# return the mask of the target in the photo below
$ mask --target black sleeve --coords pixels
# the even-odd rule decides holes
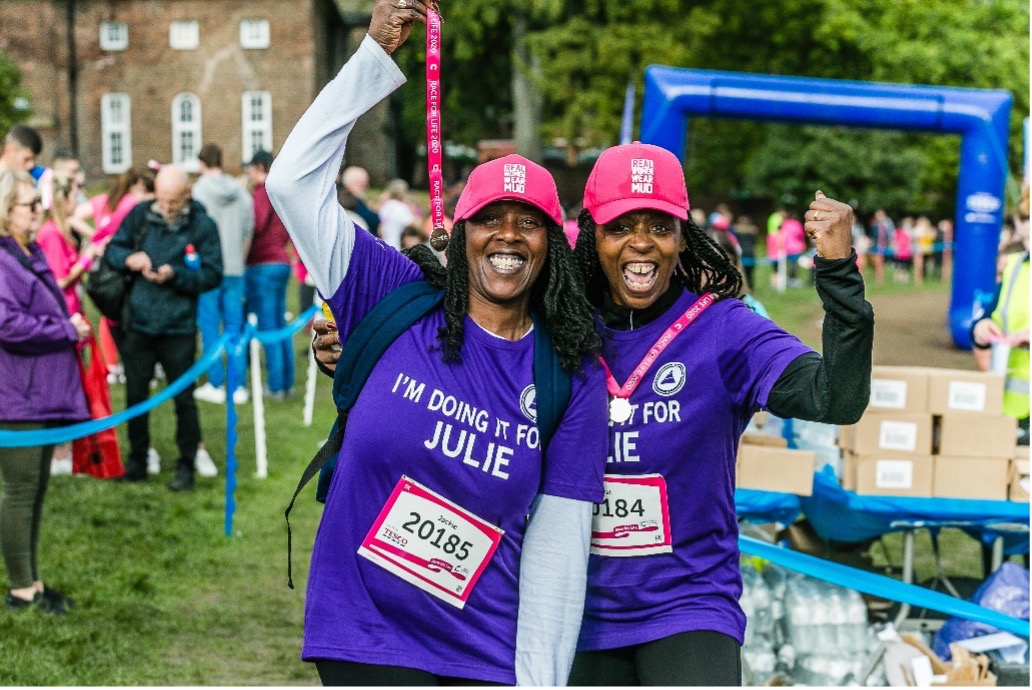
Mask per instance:
[[[864,281],[856,263],[855,251],[848,259],[828,260],[819,257],[815,258],[816,288],[825,309],[822,339],[824,354],[810,353],[802,355],[791,362],[776,382],[768,398],[767,408],[777,416],[836,424],[853,424],[860,418],[869,403],[874,327],[873,309],[864,297]]]

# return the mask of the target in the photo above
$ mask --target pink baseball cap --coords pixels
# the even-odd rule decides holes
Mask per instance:
[[[467,220],[485,206],[498,200],[514,200],[529,204],[541,210],[558,225],[563,223],[562,211],[556,186],[552,175],[543,167],[517,154],[512,154],[480,164],[471,173],[456,205],[454,216],[454,221]]]
[[[635,142],[606,149],[597,160],[585,187],[583,205],[590,213],[595,222],[601,224],[610,222],[619,216],[635,210],[650,209],[668,213],[682,220],[687,220],[690,206],[682,166],[676,156],[667,150],[654,145]]]

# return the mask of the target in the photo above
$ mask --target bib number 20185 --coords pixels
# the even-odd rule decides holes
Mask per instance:
[[[503,531],[410,478],[402,476],[384,505],[358,550],[360,555],[425,592],[459,608],[463,608],[478,579],[500,543]]]
[[[469,557],[469,549],[474,545],[469,541],[460,541],[460,537],[456,534],[449,534],[445,537],[447,530],[443,527],[436,527],[437,524],[429,519],[424,519],[418,512],[411,512],[409,521],[402,524],[402,529],[429,543],[436,548],[449,555],[454,554],[457,560],[462,561]]]

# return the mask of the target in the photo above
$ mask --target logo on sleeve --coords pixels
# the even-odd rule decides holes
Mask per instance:
[[[526,387],[521,394],[520,399],[520,408],[524,415],[532,422],[536,423],[537,418],[536,407],[536,391],[534,383]]]
[[[655,376],[653,383],[653,391],[659,395],[667,397],[674,395],[682,389],[686,379],[686,368],[681,362],[670,362],[660,367]]]

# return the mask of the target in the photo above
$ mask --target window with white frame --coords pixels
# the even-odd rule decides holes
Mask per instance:
[[[172,101],[171,111],[172,133],[172,162],[181,166],[189,172],[196,172],[199,168],[198,156],[201,146],[202,137],[201,122],[201,106],[199,98],[195,94],[183,92],[177,95]]]
[[[99,42],[101,50],[110,51],[123,51],[127,49],[128,45],[128,27],[126,22],[114,21],[101,21],[100,26]]]
[[[260,49],[269,48],[270,42],[269,21],[264,19],[243,19],[240,23],[240,44],[242,48],[249,49]]]
[[[123,93],[108,93],[101,97],[102,162],[103,172],[110,174],[118,174],[127,170],[131,165],[131,116],[130,97]]]
[[[190,50],[197,49],[199,44],[199,26],[196,20],[171,21],[169,33],[169,43],[171,48],[182,50]]]
[[[242,93],[242,130],[243,154],[244,160],[249,160],[259,149],[272,152],[272,125],[271,94],[266,91],[251,91]]]

